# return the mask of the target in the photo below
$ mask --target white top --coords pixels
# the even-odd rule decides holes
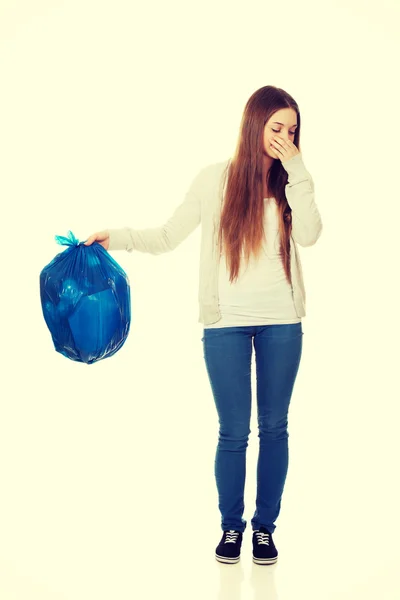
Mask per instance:
[[[300,322],[301,318],[297,316],[292,293],[292,288],[286,277],[282,261],[279,255],[279,244],[280,238],[278,224],[277,204],[275,198],[265,198],[264,222],[265,238],[261,255],[256,260],[252,254],[247,265],[242,251],[239,278],[232,284],[229,279],[229,270],[226,266],[226,256],[222,255],[219,265],[218,287],[221,318],[218,322],[206,326],[208,328],[235,326],[242,326]]]

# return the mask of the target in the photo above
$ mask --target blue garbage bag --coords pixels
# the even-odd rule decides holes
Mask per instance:
[[[95,242],[91,245],[87,246],[77,240],[70,230],[67,237],[55,236],[57,244],[69,246],[43,268],[40,274],[40,292],[43,315],[53,340],[55,350],[72,360],[89,364],[114,355],[126,341],[129,332],[131,315],[129,278],[121,267],[99,243]]]

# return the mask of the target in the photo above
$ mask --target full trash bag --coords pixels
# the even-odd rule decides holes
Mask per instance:
[[[55,350],[72,360],[89,364],[114,355],[126,341],[129,332],[131,316],[129,279],[121,267],[99,243],[95,242],[91,245],[87,246],[77,240],[70,230],[68,237],[54,236],[58,244],[69,247],[58,255],[40,272],[40,292],[43,315],[53,340]]]

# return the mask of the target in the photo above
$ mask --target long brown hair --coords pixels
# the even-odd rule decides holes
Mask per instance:
[[[264,128],[267,121],[278,109],[291,108],[297,112],[297,126],[293,142],[300,151],[299,141],[300,135],[300,114],[298,106],[294,99],[282,89],[269,85],[261,88],[254,92],[247,102],[242,117],[236,149],[225,173],[228,177],[221,216],[218,236],[220,253],[224,244],[227,266],[230,271],[230,283],[237,279],[239,272],[242,247],[244,248],[244,258],[248,262],[251,252],[257,258],[262,249],[264,235],[263,150]],[[288,174],[278,159],[273,161],[267,175],[267,188],[277,203],[280,239],[280,255],[288,281],[291,285],[290,260],[290,238],[292,227],[291,209],[286,199],[285,186],[288,181]]]

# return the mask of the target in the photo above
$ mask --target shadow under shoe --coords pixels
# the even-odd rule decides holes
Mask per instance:
[[[253,562],[262,565],[275,563],[278,558],[278,552],[273,541],[272,536],[268,529],[261,526],[259,530],[254,530],[252,539],[253,547]]]
[[[215,553],[215,558],[220,562],[228,564],[232,564],[237,563],[240,559],[240,553],[243,535],[243,533],[235,530],[228,530],[223,532],[222,538],[217,547]]]

